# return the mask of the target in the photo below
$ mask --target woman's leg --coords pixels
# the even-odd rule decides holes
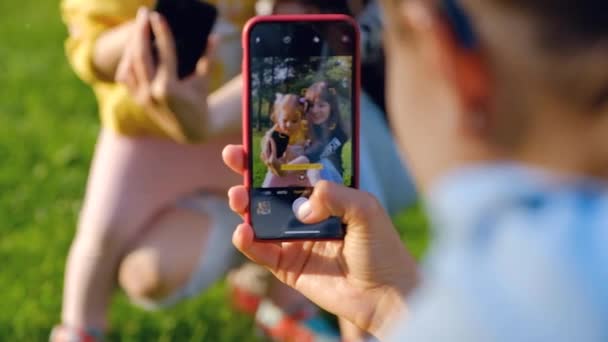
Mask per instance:
[[[106,311],[116,278],[117,266],[129,247],[147,227],[181,197],[198,188],[222,194],[232,185],[239,183],[240,179],[228,171],[221,162],[221,150],[227,143],[238,141],[238,137],[219,140],[200,146],[180,145],[166,140],[151,138],[127,138],[104,129],[100,135],[87,186],[87,192],[80,218],[78,230],[69,253],[65,277],[62,318],[65,325],[79,327],[106,328]]]
[[[130,248],[119,267],[119,282],[133,302],[147,309],[157,309],[170,306],[184,299],[198,295],[226,273],[232,267],[239,261],[238,253],[232,244],[232,235],[234,228],[243,220],[231,211],[224,197],[205,194],[195,194],[179,201],[176,207],[166,211],[147,229],[134,247]]]
[[[210,226],[210,217],[183,209],[176,208],[168,211],[159,216],[147,229],[121,260],[118,273],[119,283],[129,297],[136,303],[161,301],[179,288],[184,286],[192,273],[196,268],[201,257],[201,253],[208,238],[206,227]]]

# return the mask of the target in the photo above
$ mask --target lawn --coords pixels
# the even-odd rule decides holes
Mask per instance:
[[[25,0],[18,2],[0,1],[0,198],[0,341],[45,341],[52,325],[59,321],[63,268],[82,198],[93,147],[99,127],[93,94],[72,74],[63,54],[62,43],[66,33],[60,21],[57,2]],[[220,283],[200,297],[161,313],[146,313],[130,306],[122,294],[116,294],[111,311],[112,331],[109,340],[134,341],[248,341],[255,340],[250,319],[233,311],[226,303],[226,288]],[[395,221],[410,248],[419,256],[426,242],[425,219],[418,207],[398,215]]]

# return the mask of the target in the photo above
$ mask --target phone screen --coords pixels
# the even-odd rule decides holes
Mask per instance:
[[[297,239],[327,239],[342,238],[346,232],[339,218],[332,218],[316,225],[306,225],[296,219],[293,210],[294,203],[298,198],[309,196],[315,184],[321,180],[331,181],[355,188],[357,177],[356,157],[358,149],[356,136],[358,116],[356,54],[358,50],[358,37],[355,27],[348,21],[291,21],[287,22],[259,22],[250,30],[248,39],[249,49],[249,135],[250,218],[257,238],[282,240]]]

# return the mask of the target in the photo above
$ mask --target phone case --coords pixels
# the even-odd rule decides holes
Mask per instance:
[[[251,90],[249,85],[251,74],[249,41],[252,29],[256,25],[261,23],[321,21],[341,21],[348,22],[355,29],[356,39],[353,60],[353,67],[356,68],[355,77],[353,81],[355,90],[354,113],[354,131],[352,137],[354,156],[354,162],[352,183],[354,188],[359,188],[359,151],[360,95],[361,89],[360,34],[359,26],[355,20],[349,16],[338,14],[318,14],[310,15],[280,15],[260,16],[250,19],[244,27],[242,37],[243,53],[243,85],[244,93],[242,104],[243,143],[245,155],[244,185],[249,189],[251,188],[250,175],[252,171],[249,167],[249,161],[252,148],[250,145],[250,125],[249,114],[250,100],[249,95]],[[244,217],[245,223],[252,224],[249,208]],[[309,239],[314,241],[329,240],[336,240],[341,238],[333,239]],[[280,241],[298,240],[296,239],[282,239]]]
[[[178,62],[178,75],[180,79],[188,76],[194,72],[199,59],[205,53],[208,37],[212,31],[214,25],[218,15],[217,9],[213,5],[196,0],[159,0],[156,5],[155,10],[164,16],[168,23],[174,37]],[[154,43],[153,35],[152,39]]]

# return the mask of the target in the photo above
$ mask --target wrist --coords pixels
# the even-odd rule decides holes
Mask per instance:
[[[419,276],[417,264],[412,256],[404,250],[400,250],[403,251],[401,257],[395,259],[400,260],[399,265],[393,277],[388,277],[394,279],[386,284],[385,289],[377,302],[378,303],[371,317],[369,332],[381,340],[387,337],[393,329],[396,323],[407,315],[407,298],[411,292],[417,287],[419,280]]]
[[[407,313],[406,294],[403,290],[396,287],[391,287],[384,290],[383,294],[380,297],[371,315],[370,323],[368,331],[371,334],[382,340],[391,332],[399,319],[403,317]]]

